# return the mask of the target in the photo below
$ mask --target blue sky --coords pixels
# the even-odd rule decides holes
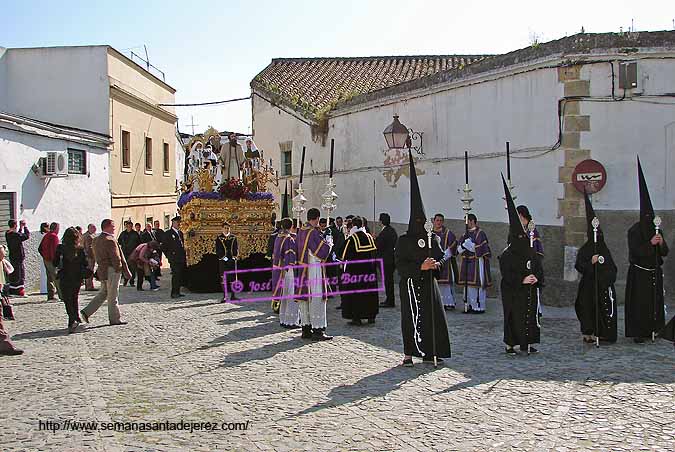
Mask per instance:
[[[143,56],[143,45],[147,46],[151,63],[166,73],[167,82],[178,90],[176,100],[181,103],[210,101],[247,96],[251,79],[276,57],[356,56],[473,53],[503,53],[527,46],[535,35],[543,42],[578,32],[583,26],[587,32],[627,30],[633,18],[636,30],[656,30],[673,29],[675,1],[614,1],[566,0],[563,7],[560,2],[484,0],[480,2],[368,0],[312,1],[199,1],[118,0],[114,2],[96,1],[38,1],[0,0],[0,46],[9,47],[109,44],[128,55],[130,49]],[[245,101],[224,106],[177,108],[180,130],[191,131],[188,126],[193,116],[199,132],[211,124],[219,130],[250,131],[250,104]]]

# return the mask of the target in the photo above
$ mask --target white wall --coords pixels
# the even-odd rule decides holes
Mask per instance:
[[[85,47],[64,47],[25,49],[8,49],[5,56],[7,92],[4,106],[0,101],[0,110],[48,122],[109,134],[108,101],[107,46],[87,46]]]
[[[80,225],[84,228],[90,223],[99,224],[102,219],[110,217],[111,211],[108,172],[108,150],[14,131],[0,129],[0,173],[2,177],[0,184],[0,192],[16,192],[16,201],[17,217],[27,220],[27,225],[31,231],[37,231],[41,222],[59,222],[63,227]],[[47,151],[65,151],[68,147],[86,150],[88,175],[70,175],[65,178],[41,179],[31,171],[32,165],[45,156]]]
[[[0,111],[6,110],[7,98],[7,61],[6,54],[7,49],[0,46]]]
[[[461,199],[464,182],[463,152],[467,148],[470,153],[470,182],[473,189],[474,211],[483,221],[506,221],[502,198],[503,192],[499,173],[506,170],[505,156],[477,159],[481,155],[505,152],[505,142],[510,140],[512,152],[522,148],[549,147],[557,141],[557,99],[562,96],[562,86],[558,83],[556,69],[546,69],[429,95],[331,118],[328,139],[325,146],[312,142],[309,127],[256,96],[253,103],[255,142],[273,157],[276,166],[279,160],[279,142],[294,140],[293,171],[298,174],[302,144],[308,146],[305,168],[308,205],[319,207],[321,202],[320,195],[324,190],[328,174],[311,177],[312,172],[327,171],[330,152],[330,139],[335,138],[336,191],[339,195],[337,215],[361,214],[371,218],[373,214],[373,179],[376,187],[376,214],[385,211],[390,213],[393,222],[407,223],[409,212],[409,178],[403,175],[397,182],[385,178],[385,158],[394,152],[387,150],[382,133],[396,112],[407,127],[424,132],[424,157],[416,165],[427,214],[442,212],[449,218],[462,218]],[[539,224],[561,225],[562,221],[557,216],[557,199],[562,196],[561,187],[558,183],[558,168],[562,163],[562,151],[555,151],[536,158],[539,153],[515,154],[512,160],[512,171],[519,202],[529,204]],[[433,159],[451,159],[438,162]],[[526,159],[514,157],[536,157]]]
[[[609,210],[639,210],[636,155],[639,154],[648,184],[653,205],[656,210],[675,210],[675,102],[670,98],[647,97],[662,94],[675,92],[675,62],[671,59],[657,60],[639,60],[638,65],[638,78],[643,91],[642,96],[631,96],[629,92],[625,101],[613,102],[582,102],[580,114],[591,115],[591,131],[582,133],[581,147],[591,150],[592,157],[604,165],[608,174],[608,181],[603,190],[594,196],[594,208]],[[609,63],[584,66],[582,78],[591,79],[591,96],[611,97],[611,69]],[[617,74],[615,94],[620,99],[623,95],[623,90],[618,88],[618,78]],[[615,73],[618,74],[618,65],[615,63]]]

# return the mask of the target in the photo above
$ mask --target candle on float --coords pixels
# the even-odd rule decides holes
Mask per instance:
[[[511,181],[511,176],[510,157],[510,144],[507,140],[506,144],[506,148],[507,166],[507,180]]]
[[[469,183],[469,179],[468,160],[468,151],[465,151],[465,184],[468,185]]]
[[[301,162],[301,166],[299,183],[301,184],[303,180],[304,165],[305,157],[305,150],[306,150],[305,146],[303,146],[302,153]]]
[[[333,176],[333,172],[334,152],[334,139],[331,139],[331,146],[330,161],[329,178],[332,178]]]

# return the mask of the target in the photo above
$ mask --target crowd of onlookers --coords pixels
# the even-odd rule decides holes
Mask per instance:
[[[121,320],[118,305],[118,288],[120,284],[134,286],[141,292],[145,281],[149,281],[150,290],[159,290],[158,281],[161,277],[163,231],[158,222],[150,223],[142,231],[140,223],[125,221],[124,230],[116,238],[114,221],[106,218],[101,224],[101,232],[97,233],[97,225],[89,224],[85,233],[80,226],[68,227],[60,237],[60,226],[57,222],[41,224],[40,229],[42,236],[38,249],[44,264],[42,277],[46,284],[47,300],[60,300],[64,303],[68,319],[68,333],[76,332],[83,321],[88,322],[90,316],[107,300],[110,325],[126,324]],[[0,246],[0,290],[2,294],[4,317],[11,320],[7,315],[11,308],[9,297],[26,297],[25,284],[25,265],[26,255],[23,243],[31,237],[24,221],[10,220],[5,235],[7,246]],[[0,315],[0,355],[22,354],[12,344],[2,324]],[[94,279],[101,281],[98,293],[86,307],[80,310],[78,299],[82,286],[87,291],[96,291]]]

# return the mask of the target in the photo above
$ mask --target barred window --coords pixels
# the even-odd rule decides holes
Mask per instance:
[[[84,150],[72,149],[68,149],[68,174],[86,174],[86,153]]]

